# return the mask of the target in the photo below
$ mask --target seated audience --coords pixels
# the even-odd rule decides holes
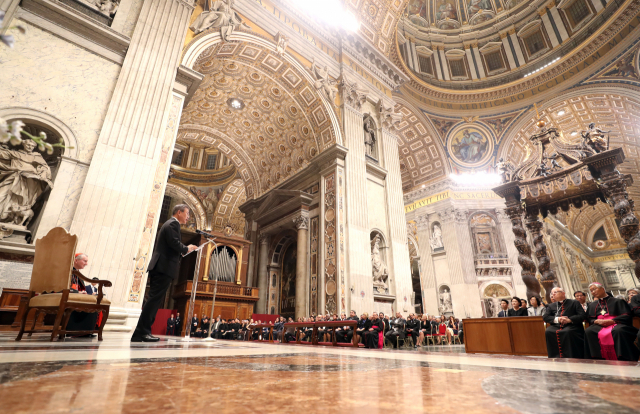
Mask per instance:
[[[527,316],[528,314],[526,310],[526,309],[521,308],[521,300],[517,297],[513,297],[511,301],[512,306],[513,308],[508,311],[508,316],[510,317],[514,317]]]
[[[365,343],[364,341],[365,348],[377,349],[379,345],[379,341],[380,333],[383,329],[383,324],[376,312],[375,311],[372,315],[370,328],[364,333],[365,337]]]
[[[412,337],[414,344],[414,348],[417,348],[417,345],[419,337],[420,325],[420,321],[417,319],[415,314],[411,313],[408,318],[406,322],[406,336]]]
[[[424,341],[425,337],[430,335],[431,331],[431,325],[427,315],[423,315],[420,320],[419,339],[418,337],[417,347],[419,347],[423,346]]]
[[[220,314],[212,324],[211,323],[210,330],[210,334],[211,338],[218,339],[219,339],[219,336],[220,328],[222,324],[222,320]]]
[[[521,303],[521,309],[527,310],[528,306],[527,305],[527,300],[525,299],[520,299]],[[525,315],[523,316],[528,316],[526,315]]]
[[[577,291],[575,292],[574,293],[574,299],[578,301],[581,305],[584,311],[586,312],[588,303],[587,304],[586,295],[581,291]]]
[[[405,332],[406,320],[402,316],[400,312],[396,312],[396,318],[390,321],[390,328],[389,332],[384,336],[391,344],[393,348],[397,348],[397,338],[404,339],[405,337]]]
[[[500,303],[502,310],[498,313],[498,317],[506,317],[510,316],[509,313],[509,301],[505,299],[501,299]]]
[[[586,315],[580,303],[576,300],[567,299],[564,290],[559,287],[554,287],[551,292],[551,297],[553,301],[547,308],[543,316],[544,321],[548,324],[545,333],[545,337],[548,355],[549,358],[584,358],[584,329],[583,325]]]
[[[631,303],[631,299],[635,296],[639,294],[640,292],[638,289],[634,288],[629,288],[631,289],[627,289],[626,294],[626,299],[628,303]]]
[[[640,351],[633,343],[638,334],[638,330],[633,325],[633,318],[631,308],[625,300],[615,298],[605,292],[604,286],[596,281],[589,285],[589,289],[594,299],[588,306],[587,313],[587,320],[590,326],[585,331],[585,353],[587,358],[626,361],[639,361]]]
[[[346,326],[342,327],[336,328],[336,342],[347,343],[352,342],[354,329],[353,326]],[[349,318],[344,318],[347,320],[358,321],[358,316],[357,318],[356,313],[353,309],[350,313]]]
[[[546,310],[546,309],[539,297],[533,296],[532,295],[529,299],[529,303],[531,306],[527,308],[528,316],[543,316]]]

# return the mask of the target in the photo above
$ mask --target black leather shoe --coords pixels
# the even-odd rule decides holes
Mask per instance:
[[[134,336],[131,338],[131,342],[157,342],[161,339],[160,338],[152,336],[153,335],[146,335],[142,336]]]

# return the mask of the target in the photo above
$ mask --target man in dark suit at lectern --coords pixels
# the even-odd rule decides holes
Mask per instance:
[[[148,297],[143,306],[137,326],[131,338],[131,342],[156,342],[160,339],[151,335],[151,328],[158,310],[173,279],[177,277],[179,269],[181,256],[198,248],[194,245],[187,246],[181,243],[180,224],[186,224],[189,218],[189,207],[185,204],[175,205],[172,213],[172,217],[164,223],[158,234],[153,254],[148,267],[150,285],[150,291]]]

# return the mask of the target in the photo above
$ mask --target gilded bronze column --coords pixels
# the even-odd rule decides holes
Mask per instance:
[[[538,270],[542,276],[540,281],[545,289],[545,298],[547,303],[551,303],[550,293],[553,288],[558,285],[556,276],[554,271],[550,269],[550,260],[547,253],[547,249],[543,239],[542,230],[543,224],[539,219],[539,209],[536,207],[526,208],[526,225],[532,236],[535,249],[536,256],[538,263]],[[527,293],[528,297],[530,297],[528,291]],[[538,297],[539,295],[539,287],[538,289]]]

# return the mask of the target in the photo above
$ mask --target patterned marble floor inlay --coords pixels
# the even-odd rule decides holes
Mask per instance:
[[[244,413],[386,413],[390,412],[479,413],[635,413],[640,405],[640,379],[637,374],[638,367],[631,364],[598,364],[544,359],[474,356],[448,352],[355,350],[340,348],[289,346],[228,341],[186,343],[164,341],[154,344],[130,344],[126,335],[120,335],[102,341],[46,343],[38,340],[9,343],[9,335],[0,338],[0,384],[0,413],[182,413],[205,412]]]

